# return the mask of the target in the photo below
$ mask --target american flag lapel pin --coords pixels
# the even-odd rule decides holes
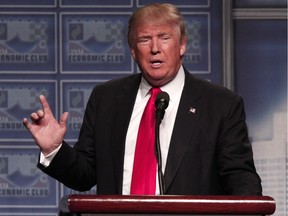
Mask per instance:
[[[196,113],[196,109],[192,107],[190,107],[189,112],[190,113]]]

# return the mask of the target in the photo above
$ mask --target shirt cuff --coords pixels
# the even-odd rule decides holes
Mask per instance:
[[[62,142],[56,149],[49,154],[45,156],[41,151],[40,154],[40,158],[39,163],[43,165],[44,167],[48,167],[59,150],[61,148],[62,144]]]

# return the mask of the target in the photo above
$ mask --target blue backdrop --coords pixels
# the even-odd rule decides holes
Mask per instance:
[[[30,135],[22,125],[22,119],[41,107],[37,98],[41,93],[47,96],[52,110],[57,118],[64,111],[69,111],[68,131],[65,138],[72,145],[77,139],[87,101],[93,86],[108,80],[139,72],[137,66],[132,60],[126,40],[127,24],[130,15],[137,7],[156,1],[148,0],[40,0],[1,0],[0,5],[0,215],[27,215],[48,216],[57,215],[59,203],[62,196],[76,192],[65,187],[36,168],[39,152]],[[274,165],[283,167],[286,173],[286,157],[287,135],[284,124],[280,133],[286,139],[283,145],[280,141],[282,155],[270,158],[274,132],[272,124],[267,124],[263,130],[258,130],[265,115],[272,119],[274,115],[275,104],[279,104],[276,113],[287,113],[287,94],[284,93],[287,86],[286,20],[258,22],[246,20],[235,20],[235,77],[236,91],[243,96],[247,106],[247,118],[256,154],[256,164],[264,181],[265,192],[277,196],[282,209],[279,215],[286,215],[286,185],[280,188],[285,194],[279,195],[277,184],[271,186],[266,178],[267,173],[261,164],[281,160]],[[189,40],[188,48],[184,60],[184,65],[192,74],[222,85],[223,76],[222,31],[222,0],[179,0],[161,1],[175,4],[183,13],[186,23]],[[235,7],[258,7],[262,5],[260,1],[235,1]],[[273,1],[263,1],[266,7],[273,6]],[[263,140],[270,140],[269,144],[263,145]],[[97,189],[93,188],[89,193],[96,193]],[[286,182],[286,175],[279,180]],[[281,170],[271,176],[279,176]],[[282,1],[278,1],[280,6],[285,5]]]
[[[64,110],[69,112],[68,130],[66,138],[72,145],[77,139],[85,107],[92,88],[96,85],[107,80],[139,72],[138,68],[133,61],[126,41],[127,23],[130,15],[136,8],[151,2],[142,0],[137,1],[127,0],[104,1],[82,0],[64,0],[60,1],[52,0],[1,0],[0,5],[0,116],[0,204],[1,212],[6,215],[56,215],[58,211],[59,200],[66,194],[75,193],[41,172],[36,167],[39,152],[30,135],[22,125],[23,118],[39,108],[38,95],[45,94],[57,119]],[[185,18],[189,39],[188,49],[184,61],[185,66],[193,73],[215,82],[221,83],[222,78],[221,69],[221,24],[221,5],[218,1],[200,0],[184,1],[169,1],[178,5]],[[92,188],[88,193],[96,193],[96,188]]]

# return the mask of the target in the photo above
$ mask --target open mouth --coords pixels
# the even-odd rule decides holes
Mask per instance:
[[[154,60],[156,61],[151,61],[151,63],[152,67],[156,67],[156,68],[161,66],[163,63],[163,62],[159,60]]]

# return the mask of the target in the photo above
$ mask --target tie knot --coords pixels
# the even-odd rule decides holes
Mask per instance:
[[[159,87],[153,87],[150,89],[151,93],[151,97],[155,98],[158,94],[159,92],[160,94],[161,90]]]

